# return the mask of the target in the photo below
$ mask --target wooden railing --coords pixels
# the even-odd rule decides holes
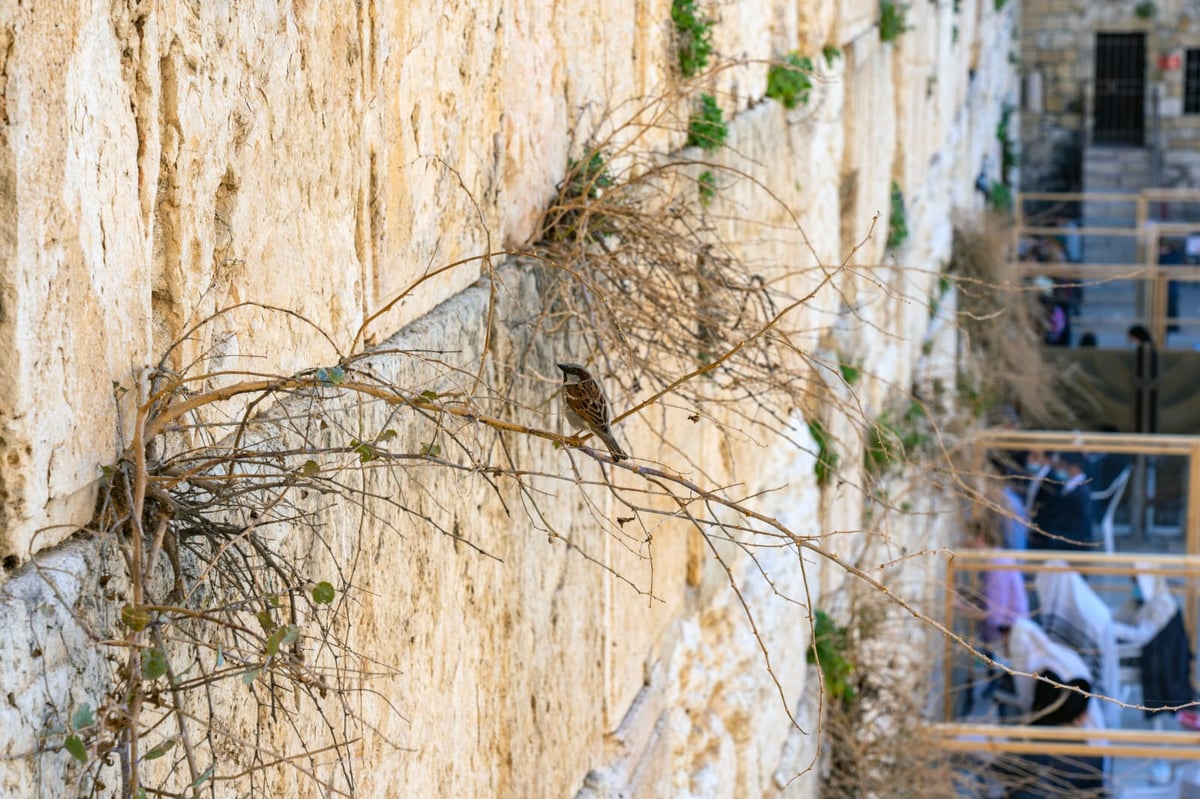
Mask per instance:
[[[959,550],[947,562],[944,616],[948,629],[955,629],[955,616],[960,609],[955,588],[962,576],[997,570],[1018,570],[1025,574],[1074,571],[1089,576],[1162,575],[1172,579],[1171,591],[1179,598],[1190,640],[1195,644],[1200,593],[1200,436],[1087,433],[1064,431],[1024,431],[995,429],[983,433],[980,446],[988,450],[1030,450],[1117,453],[1135,456],[1170,456],[1187,458],[1185,554],[1173,555],[1131,552],[1118,553],[1041,550]],[[945,722],[931,725],[946,750],[967,753],[1052,754],[1068,756],[1100,756],[1200,760],[1200,732],[1031,726],[1022,724],[981,724],[952,722],[954,702],[953,665],[958,643],[948,636],[943,640],[943,705]]]
[[[1200,234],[1200,216],[1193,220],[1159,220],[1152,216],[1154,204],[1187,203],[1200,204],[1200,189],[1148,189],[1136,194],[1061,192],[1038,192],[1018,193],[1014,198],[1015,223],[1013,231],[1012,252],[1017,254],[1021,240],[1030,237],[1132,237],[1135,241],[1137,256],[1132,263],[1101,263],[1097,262],[1063,263],[1035,261],[1016,261],[1018,274],[1030,277],[1040,275],[1062,278],[1086,284],[1126,280],[1139,281],[1143,287],[1137,299],[1137,312],[1127,317],[1105,317],[1102,321],[1145,325],[1160,344],[1165,343],[1168,325],[1200,325],[1200,317],[1168,316],[1168,283],[1173,282],[1200,282],[1200,266],[1159,265],[1162,237],[1185,237],[1191,234]],[[1032,224],[1026,214],[1026,204],[1035,202],[1130,205],[1130,225],[1101,225],[1070,227]],[[1083,316],[1078,321],[1084,324],[1098,320]]]

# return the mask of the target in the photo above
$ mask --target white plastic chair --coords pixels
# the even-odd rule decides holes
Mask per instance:
[[[1104,542],[1105,552],[1110,554],[1114,552],[1114,521],[1115,513],[1126,489],[1132,472],[1132,465],[1126,465],[1106,489],[1091,492],[1090,496],[1093,502],[1106,500],[1107,504],[1100,525]]]

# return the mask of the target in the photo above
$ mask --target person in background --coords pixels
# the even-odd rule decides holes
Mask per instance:
[[[1160,244],[1159,265],[1170,266],[1178,266],[1185,264],[1184,247],[1182,241],[1171,238],[1163,238]],[[1179,315],[1179,295],[1180,287],[1178,281],[1168,281],[1167,292],[1167,315],[1170,320],[1176,319]],[[1178,325],[1172,321],[1168,325],[1166,329],[1168,333],[1179,331]]]
[[[1029,518],[1025,506],[1024,497],[1017,491],[1023,486],[1019,481],[1019,476],[1011,473],[1004,478],[1002,489],[1002,497],[1005,514],[1003,521],[1003,546],[1008,549],[1015,550],[1024,550],[1028,547]]]
[[[966,581],[957,586],[968,617],[977,620],[977,639],[981,650],[989,658],[994,658],[997,648],[1003,643],[1003,633],[1009,629],[1015,619],[1029,619],[1029,604],[1022,574],[1015,566],[1016,560],[1006,557],[991,557],[986,567],[976,572],[976,579]],[[977,707],[989,707],[997,687],[1008,693],[1013,693],[1011,677],[1000,672],[993,663],[987,663],[983,674],[966,678],[969,690],[962,692],[963,707],[959,709],[962,716],[970,715]],[[1002,546],[1002,513],[991,508],[976,507],[977,515],[965,522],[966,533],[964,542],[967,547],[977,550],[994,550]],[[1002,704],[998,709],[1003,716],[1010,708]],[[969,669],[973,672],[981,665],[973,662]]]
[[[1040,625],[1046,635],[1056,643],[1069,647],[1087,665],[1087,676],[1099,694],[1112,697],[1119,696],[1119,653],[1112,611],[1095,592],[1079,572],[1071,569],[1067,561],[1053,560],[1044,564],[1048,570],[1039,572],[1034,580],[1039,609]],[[1115,703],[1098,703],[1096,715],[1105,719],[1110,726],[1119,726],[1120,708]]]
[[[1028,547],[1034,550],[1052,548],[1050,544],[1051,540],[1045,533],[1052,533],[1058,526],[1056,515],[1061,482],[1055,480],[1053,473],[1053,460],[1043,450],[1031,450],[1026,457],[1025,493],[1024,497],[1026,516],[1030,523],[1028,531]]]
[[[1031,754],[1012,759],[1001,767],[1007,799],[1077,799],[1084,797],[1096,798],[1105,796],[1103,758],[1099,756],[1068,756],[1056,754]],[[1031,726],[1082,727],[1088,725],[1089,703],[1083,692],[1091,692],[1091,685],[1086,678],[1065,679],[1051,668],[1038,673],[1044,680],[1037,681],[1033,700]]]
[[[1027,482],[1020,467],[1009,458],[993,454],[990,461],[993,469],[1000,475],[999,496],[995,498],[995,504],[1001,512],[1001,525],[1003,532],[1003,540],[996,545],[1011,550],[1025,550],[1028,545],[1029,516],[1026,508],[1024,492]]]
[[[1002,631],[1011,627],[1016,619],[1029,619],[1029,602],[1021,571],[1013,567],[1018,562],[1008,557],[997,557],[989,559],[989,565],[1000,567],[980,571],[980,609],[982,613],[979,637],[985,646],[991,648],[998,646],[1003,638]],[[992,512],[985,512],[983,516],[968,523],[968,545],[975,549],[997,549],[1004,545],[1000,515]]]
[[[1039,276],[1034,279],[1034,285],[1039,291],[1039,300],[1043,310],[1042,326],[1043,330],[1043,343],[1048,346],[1069,346],[1071,333],[1069,312],[1067,303],[1061,298],[1053,280],[1045,276]]]
[[[1114,629],[1120,645],[1139,648],[1142,700],[1147,717],[1153,717],[1157,709],[1185,705],[1195,701],[1190,679],[1193,656],[1179,601],[1170,593],[1165,576],[1152,573],[1150,564],[1138,563],[1131,596],[1114,614]],[[1183,727],[1200,730],[1200,712],[1195,708],[1183,708],[1176,713],[1176,719]]]
[[[1064,252],[1067,261],[1073,263],[1081,263],[1083,255],[1082,236],[1078,231],[1080,222],[1074,217],[1059,217],[1055,220],[1057,225],[1065,228],[1067,232],[1056,237]]]
[[[1018,618],[1004,633],[1003,638],[1008,664],[1015,673],[1014,682],[1017,706],[1032,720],[1039,680],[1032,676],[1050,671],[1062,677],[1057,682],[1069,682],[1073,680],[1084,680],[1092,685],[1092,674],[1082,657],[1069,646],[1053,640],[1040,625],[1028,619]],[[1106,729],[1099,698],[1093,697],[1087,701],[1088,712],[1081,724],[1090,729]]]
[[[1080,338],[1078,347],[1083,348],[1094,348],[1098,346],[1097,338],[1094,332],[1090,331],[1085,331]]]
[[[1123,453],[1094,453],[1088,457],[1087,474],[1090,480],[1090,487],[1092,491],[1106,491],[1121,474],[1131,463],[1130,455]],[[1098,432],[1113,434],[1120,432],[1113,424],[1100,424]]]
[[[1134,431],[1140,433],[1157,433],[1157,390],[1158,368],[1157,353],[1153,339],[1148,329],[1142,325],[1133,325],[1128,330],[1128,341],[1136,347],[1135,376]]]
[[[1043,547],[1049,549],[1074,549],[1089,550],[1093,549],[1091,492],[1086,471],[1088,464],[1085,456],[1077,452],[1067,452],[1059,455],[1053,477],[1060,484],[1052,520],[1043,529],[1055,536],[1046,540]]]

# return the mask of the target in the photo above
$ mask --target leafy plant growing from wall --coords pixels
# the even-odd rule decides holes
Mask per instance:
[[[838,369],[841,376],[847,385],[853,386],[857,383],[862,374],[862,360],[852,361],[842,357],[839,357]]]
[[[782,103],[785,108],[791,109],[807,103],[812,86],[812,73],[814,68],[811,59],[791,53],[780,63],[772,63],[768,72],[766,96]]]
[[[696,0],[673,0],[671,14],[675,35],[675,49],[678,66],[683,77],[690,78],[699,74],[708,66],[713,52],[712,37],[713,20],[701,14],[697,6]]]
[[[710,153],[717,152],[724,144],[728,131],[721,108],[713,95],[706,93],[700,95],[688,123],[688,132],[687,145],[696,146]]]
[[[891,0],[881,0],[880,6],[879,33],[882,42],[894,42],[909,29],[907,22],[907,16],[908,6],[904,4],[899,4]]]
[[[822,674],[825,691],[836,702],[852,701],[856,695],[855,687],[850,683],[855,666],[850,659],[851,655],[847,629],[836,624],[828,613],[819,608],[814,611],[813,638],[807,657],[808,662],[818,665]]]
[[[888,409],[882,413],[868,430],[868,443],[864,450],[864,467],[868,474],[877,476],[906,462],[912,461],[917,451],[928,443],[930,439],[928,422],[924,405],[912,399],[903,409]]]
[[[1003,213],[1011,212],[1013,202],[1010,178],[1012,170],[1017,164],[1017,157],[1010,132],[1012,108],[1005,106],[1002,110],[999,122],[997,124],[996,136],[1001,155],[1000,179],[988,185],[987,202],[993,210]]]
[[[818,418],[808,421],[808,429],[818,449],[814,466],[814,473],[819,486],[825,486],[829,484],[832,478],[836,474],[840,459],[827,430],[824,424]]]
[[[835,62],[843,56],[841,49],[834,45],[826,45],[822,51],[822,55],[828,67],[832,68]]]
[[[886,243],[887,249],[894,249],[902,245],[908,238],[907,218],[903,193],[898,183],[894,180],[891,185],[890,200],[889,227]]]
[[[708,207],[716,197],[716,178],[713,170],[705,170],[699,176],[697,180],[699,197],[702,207]]]
[[[1007,184],[999,181],[995,181],[989,185],[987,199],[988,204],[991,209],[1000,213],[1010,213],[1013,208],[1013,197],[1011,189]]]
[[[814,638],[822,650],[810,649],[809,662],[819,662],[828,698],[821,730],[825,754],[820,795],[835,797],[898,796],[946,799],[963,796],[962,786],[978,778],[969,764],[950,757],[922,721],[922,692],[917,687],[920,674],[928,670],[919,662],[906,662],[893,643],[904,638],[913,647],[913,638],[901,632],[903,623],[876,596],[849,585],[841,595],[837,622],[824,609],[815,611]]]

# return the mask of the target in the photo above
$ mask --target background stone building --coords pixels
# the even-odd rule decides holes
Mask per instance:
[[[1022,80],[1020,186],[1030,191],[1136,191],[1150,186],[1200,187],[1200,4],[1186,0],[1130,0],[1095,2],[1084,0],[1023,0],[1020,5],[1020,47],[1011,54],[1019,60]]]
[[[0,556],[0,795],[49,797],[120,790],[119,756],[96,748],[126,722],[113,687],[136,670],[160,687],[145,695],[147,713],[167,705],[207,716],[191,741],[169,719],[145,733],[144,773],[177,791],[197,782],[219,796],[812,796],[816,685],[805,661],[813,606],[835,607],[850,562],[920,603],[937,577],[937,551],[952,532],[928,486],[892,486],[893,516],[863,490],[865,424],[921,378],[953,385],[956,339],[938,277],[950,251],[954,213],[981,208],[976,177],[1000,163],[999,111],[1012,92],[1012,11],[989,0],[911,4],[897,29],[895,5],[874,0],[741,0],[697,6],[712,23],[712,71],[681,80],[671,2],[276,3],[128,2],[0,5]],[[812,385],[763,422],[733,401],[710,411],[667,396],[618,427],[638,463],[730,491],[823,551],[707,539],[672,508],[661,524],[646,510],[639,528],[595,461],[551,445],[558,424],[556,360],[593,363],[619,411],[651,396],[628,364],[609,369],[583,338],[532,323],[551,310],[538,269],[522,256],[571,167],[631,126],[646,160],[684,157],[698,175],[684,186],[716,189],[699,212],[760,281],[801,299],[785,322]],[[119,502],[96,511],[100,486],[145,451],[135,434],[157,380],[201,373],[174,401],[264,375],[289,376],[271,402],[201,416],[191,429],[163,428],[151,457],[239,417],[310,420],[292,404],[338,393],[352,363],[411,391],[403,417],[385,403],[351,407],[258,471],[285,470],[289,480],[344,473],[350,505],[315,493],[294,500],[306,526],[275,519],[268,542],[294,572],[241,609],[257,655],[201,639],[158,641],[169,613],[140,598],[128,582],[129,537],[104,537],[96,525],[130,511]],[[505,418],[485,439],[509,460],[459,464],[457,470],[359,472],[385,448],[422,465],[455,458],[481,408]],[[708,155],[689,145],[688,99],[655,104],[690,87],[714,96],[727,123],[724,148]],[[811,59],[811,97],[793,110],[767,98],[769,66],[792,52]],[[268,677],[267,662],[292,645],[326,674],[282,693]],[[313,597],[304,630],[328,618],[344,647],[331,653],[279,618],[288,597]],[[843,454],[821,480],[814,417]],[[208,669],[233,678],[189,699],[177,691]],[[429,438],[431,409],[463,422],[455,437]],[[338,675],[354,688],[326,696],[323,680]],[[259,523],[256,516],[233,524],[232,543]],[[663,107],[665,116],[639,123],[637,109]],[[346,360],[364,346],[377,348],[368,361]],[[903,636],[919,653],[923,627]],[[245,447],[280,447],[263,434]],[[852,385],[838,366],[862,370]]]

